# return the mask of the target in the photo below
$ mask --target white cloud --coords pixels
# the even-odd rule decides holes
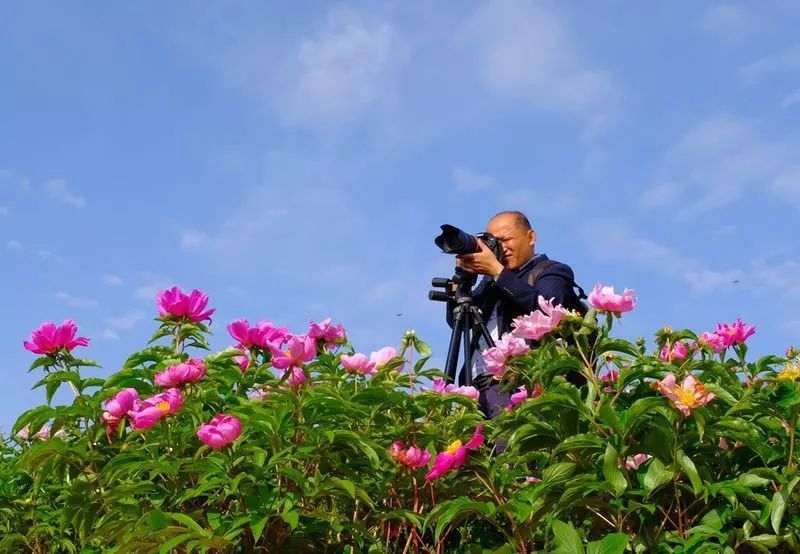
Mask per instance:
[[[73,206],[83,208],[86,204],[85,198],[84,198],[75,194],[70,191],[66,181],[62,179],[52,179],[47,181],[43,184],[43,188],[46,195],[53,199]]]
[[[754,29],[754,20],[752,14],[750,14],[741,6],[733,4],[718,4],[708,8],[703,14],[700,21],[701,28],[716,35],[726,41],[738,40],[743,38],[750,34]]]
[[[674,202],[680,196],[680,187],[673,183],[663,183],[646,189],[638,199],[638,204],[641,209],[653,209],[665,207]]]
[[[379,302],[388,298],[397,293],[402,288],[401,283],[395,280],[381,282],[373,285],[364,292],[363,299],[365,302],[370,303]]]
[[[136,324],[145,319],[145,314],[139,311],[135,311],[115,317],[107,318],[106,321],[110,327],[120,330],[127,330],[133,328]]]
[[[71,307],[78,308],[92,308],[97,306],[98,302],[93,299],[73,296],[60,290],[53,297]]]
[[[109,340],[117,340],[120,338],[118,334],[114,331],[111,329],[106,328],[100,333],[99,337],[100,339]]]
[[[587,61],[578,52],[574,39],[556,16],[540,4],[525,0],[491,0],[481,5],[470,18],[464,29],[464,35],[475,47],[481,77],[487,89],[498,96],[528,102],[538,107],[571,113],[583,119],[587,126],[586,132],[591,134],[605,127],[613,117],[619,93],[618,86],[611,74]]]
[[[181,247],[187,249],[201,248],[207,245],[209,238],[207,234],[198,230],[191,229],[189,230],[185,230],[181,235]]]
[[[101,279],[103,283],[108,286],[119,286],[125,284],[122,278],[116,275],[110,274],[104,274]]]
[[[5,188],[9,188],[24,191],[30,191],[30,183],[29,179],[20,176],[9,170],[4,169],[0,169],[0,189]]]
[[[789,71],[794,71],[800,69],[800,43],[786,50],[772,54],[743,66],[740,70],[740,76],[746,83],[753,84],[758,82],[774,74]]]
[[[457,189],[462,192],[475,192],[488,189],[494,187],[496,183],[492,177],[488,175],[479,173],[463,166],[456,166],[452,172],[452,177]]]
[[[20,250],[24,247],[22,245],[19,241],[11,239],[13,240],[8,240],[6,244],[8,249],[15,250]]]
[[[143,275],[142,284],[134,289],[134,296],[142,300],[155,301],[157,292],[163,290],[171,289],[175,284],[171,278],[152,273],[144,273]]]
[[[796,203],[800,208],[800,165],[792,165],[781,170],[772,183],[770,189],[780,198],[784,200]]]
[[[9,214],[9,208],[6,206],[0,205],[0,216],[5,216]]]
[[[800,103],[800,87],[783,98],[780,104],[781,107],[785,109],[792,105]]]
[[[51,258],[52,254],[50,251],[42,249],[38,249],[34,251],[34,254],[41,259],[44,260]]]

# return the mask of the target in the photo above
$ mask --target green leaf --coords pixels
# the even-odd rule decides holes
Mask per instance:
[[[159,550],[159,554],[169,554],[175,551],[176,548],[185,542],[194,538],[196,536],[191,533],[185,533],[176,536],[165,542],[161,546]]]
[[[604,396],[601,401],[598,411],[599,419],[606,425],[613,429],[617,434],[622,434],[623,430],[621,421],[608,396]]]
[[[542,480],[548,483],[552,483],[564,480],[572,475],[577,467],[575,463],[571,462],[561,462],[559,463],[551,464],[542,471]]]
[[[552,524],[556,549],[554,552],[561,554],[584,554],[581,538],[571,523],[566,523],[555,519]]]
[[[698,473],[694,463],[681,449],[677,453],[676,458],[684,472],[687,475],[691,482],[696,495],[700,495],[703,490],[703,483]]]
[[[422,356],[426,357],[430,357],[432,355],[432,351],[427,343],[415,337],[413,342],[415,350]]]
[[[623,554],[629,542],[629,537],[623,533],[614,533],[606,536],[601,541],[593,541],[587,545],[587,554]]]
[[[627,411],[623,413],[622,418],[624,425],[624,430],[625,434],[629,434],[638,424],[641,421],[642,417],[651,413],[652,408],[663,404],[663,399],[660,397],[645,397],[635,401]]]
[[[781,490],[774,492],[772,501],[770,505],[771,509],[771,514],[770,519],[772,527],[776,534],[780,534],[780,527],[786,506],[786,502]]]
[[[47,356],[41,356],[34,361],[29,368],[28,372],[32,371],[37,368],[42,367],[46,368],[51,367],[55,365],[56,361],[53,357]]]
[[[263,533],[263,530],[270,516],[268,515],[263,516],[259,516],[254,513],[250,513],[250,525],[251,531],[255,540],[258,541]]]
[[[202,528],[196,521],[186,514],[180,513],[168,513],[167,516],[179,523],[183,524],[186,528],[190,529],[196,533],[207,538],[212,536],[211,532]]]
[[[644,488],[648,494],[660,487],[666,484],[674,479],[675,475],[674,471],[665,467],[661,461],[657,458],[654,458],[650,463],[650,464],[644,478]]]
[[[603,466],[603,472],[606,479],[614,489],[616,498],[624,492],[627,487],[627,482],[619,467],[619,455],[616,449],[609,443],[606,449]]]

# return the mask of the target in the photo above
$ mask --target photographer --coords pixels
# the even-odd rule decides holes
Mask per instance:
[[[479,241],[480,252],[457,255],[456,265],[466,271],[485,276],[472,291],[473,301],[480,310],[491,336],[495,341],[511,328],[512,319],[527,314],[538,308],[538,299],[540,295],[568,309],[583,311],[580,299],[575,290],[574,272],[568,265],[551,260],[544,254],[536,254],[534,250],[536,235],[527,217],[519,211],[504,211],[493,217],[488,223],[486,231],[498,239],[502,245],[504,257],[502,263],[483,241]],[[499,385],[486,370],[481,352],[488,347],[482,338],[473,344],[472,368],[462,368],[462,380],[466,370],[471,371],[474,382],[481,392],[480,406],[486,417],[493,418],[508,404],[509,394],[499,392]],[[448,324],[453,327],[452,302],[447,311]],[[574,376],[570,376],[569,380],[580,386]]]

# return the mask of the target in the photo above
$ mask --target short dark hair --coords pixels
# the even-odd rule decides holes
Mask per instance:
[[[509,210],[505,211],[502,211],[496,214],[492,219],[496,218],[503,215],[509,215],[514,217],[515,224],[521,228],[526,231],[532,229],[530,222],[526,215],[519,211],[513,210]]]

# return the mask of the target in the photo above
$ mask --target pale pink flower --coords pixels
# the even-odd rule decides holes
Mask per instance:
[[[323,341],[326,348],[330,350],[334,349],[346,339],[347,335],[345,330],[342,324],[333,325],[331,317],[317,323],[311,321],[308,335],[314,339]]]
[[[413,469],[417,469],[426,466],[429,462],[431,458],[431,453],[415,445],[411,445],[406,449],[401,441],[396,441],[391,446],[389,450],[392,457],[399,463]]]
[[[352,355],[343,354],[340,358],[341,363],[346,372],[351,373],[356,373],[366,375],[374,375],[378,373],[374,363],[364,354],[360,353],[356,353]]]
[[[49,425],[44,425],[30,438],[30,430],[28,425],[26,425],[16,434],[15,438],[19,440],[47,440],[51,437],[51,429]],[[52,435],[55,438],[65,439],[67,437],[66,432],[62,429],[61,429]]]
[[[163,372],[155,373],[155,383],[160,386],[165,387],[175,387],[187,383],[197,381],[206,375],[206,368],[204,362],[199,359],[190,359],[185,362],[166,368]]]
[[[397,352],[395,348],[391,347],[384,347],[370,354],[370,360],[375,366],[377,370],[383,369],[391,360],[397,357]]]
[[[629,470],[637,470],[643,463],[652,458],[652,455],[640,453],[633,456],[627,457],[625,461],[625,468]]]
[[[536,383],[533,388],[533,390],[529,392],[526,386],[522,386],[518,388],[516,393],[510,395],[510,401],[506,408],[509,411],[526,400],[537,398],[543,394],[543,389],[541,383]]]
[[[588,297],[588,302],[595,308],[601,311],[606,311],[618,314],[633,310],[637,302],[632,290],[625,288],[622,294],[615,294],[613,286],[603,286],[598,282]]]
[[[515,329],[511,332],[514,336],[529,340],[538,340],[558,326],[567,310],[560,305],[553,306],[553,299],[546,301],[541,294],[538,298],[539,309],[532,311],[529,315],[520,316],[514,319],[512,325]]]
[[[221,414],[216,414],[214,418],[208,423],[201,425],[196,434],[204,443],[213,449],[218,449],[232,443],[241,433],[242,429],[242,425],[240,420],[233,416]]]
[[[688,418],[691,410],[705,405],[715,397],[714,393],[708,392],[704,385],[691,375],[687,375],[680,386],[677,385],[675,375],[670,372],[663,380],[653,383],[653,387],[659,390],[661,394],[671,400],[676,408]]]
[[[464,446],[460,440],[454,441],[445,451],[438,453],[432,469],[425,476],[426,480],[437,479],[451,470],[459,468],[465,463],[467,456],[469,450],[474,450],[480,448],[484,442],[483,429],[483,424],[479,424],[472,437]]]
[[[682,342],[678,341],[673,344],[671,349],[669,348],[669,344],[665,344],[662,348],[659,357],[660,360],[668,363],[678,360],[686,360],[688,352],[686,345]]]
[[[211,315],[215,312],[215,309],[205,310],[209,300],[208,295],[195,289],[188,294],[183,293],[179,287],[176,286],[169,290],[158,291],[157,296],[157,304],[159,316],[163,317],[168,316],[179,318],[184,318],[195,323],[211,319]]]
[[[289,334],[287,328],[279,328],[269,321],[261,321],[251,328],[248,319],[241,319],[228,324],[227,329],[233,339],[237,341],[237,348],[241,349],[245,349],[253,347],[266,348],[271,344],[282,344]]]
[[[487,349],[482,352],[483,358],[488,372],[493,374],[495,378],[499,380],[502,376],[506,369],[506,363],[510,358],[526,354],[531,349],[525,340],[510,333],[506,333],[496,342],[495,346]]]
[[[291,366],[297,367],[314,359],[316,355],[316,347],[314,339],[306,335],[290,335],[286,344],[286,348],[282,350],[271,342],[268,346],[272,353],[272,357],[271,362],[273,367],[277,369],[285,369]]]
[[[703,332],[698,337],[698,342],[702,345],[709,346],[713,352],[718,354],[724,351],[727,347],[727,343],[726,338],[713,332]]]
[[[161,393],[136,403],[133,409],[128,414],[131,418],[131,426],[137,430],[143,430],[153,426],[160,420],[168,415],[175,413],[180,408],[183,403],[183,398],[177,388],[171,388]]]
[[[473,399],[474,400],[478,400],[479,396],[479,392],[474,386],[457,386],[451,383],[447,383],[444,379],[437,377],[433,379],[433,388],[429,391],[440,395],[447,394],[459,394]],[[427,388],[423,386],[422,391],[424,392],[428,392]]]
[[[89,339],[84,337],[76,337],[77,331],[77,325],[71,320],[65,320],[61,325],[57,326],[51,322],[45,322],[37,329],[33,331],[29,341],[24,341],[24,348],[36,354],[45,355],[53,355],[63,348],[69,352],[78,346],[88,346]]]
[[[526,476],[525,479],[526,483],[537,483],[542,482],[542,479],[539,478],[534,476]]]
[[[755,326],[751,326],[744,323],[738,317],[735,322],[731,324],[717,324],[717,328],[715,334],[724,338],[726,347],[729,347],[735,344],[744,344],[746,340],[756,332]]]

